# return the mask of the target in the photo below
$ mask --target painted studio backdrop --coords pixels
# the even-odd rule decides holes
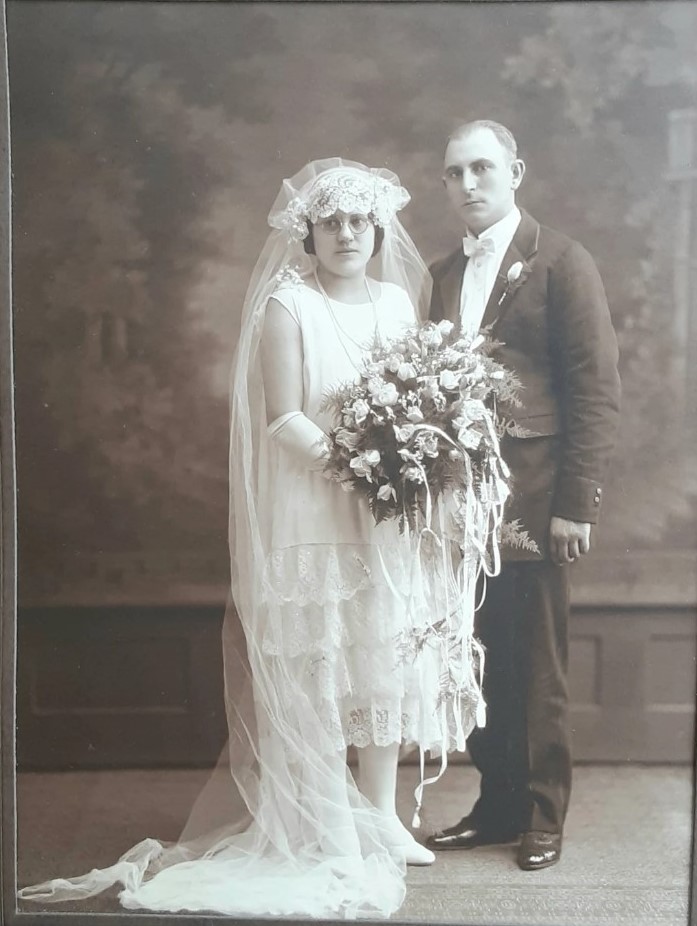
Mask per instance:
[[[528,168],[519,201],[537,217],[584,242],[600,265],[620,343],[624,403],[622,433],[593,554],[580,576],[578,600],[592,602],[601,587],[613,606],[690,603],[695,579],[683,565],[694,557],[697,478],[685,461],[694,442],[694,391],[695,239],[693,162],[695,143],[695,10],[690,3],[278,4],[116,3],[8,0],[14,203],[14,305],[18,455],[20,607],[224,603],[226,584],[228,377],[247,280],[267,232],[266,215],[281,182],[310,159],[337,154],[396,171],[413,196],[403,220],[428,261],[449,252],[462,232],[449,212],[440,177],[445,137],[460,121],[492,117],[512,128]]]

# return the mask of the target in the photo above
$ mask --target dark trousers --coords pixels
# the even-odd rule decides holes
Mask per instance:
[[[567,677],[568,653],[569,569],[548,562],[505,562],[498,577],[488,580],[485,603],[478,613],[475,630],[485,649],[484,694],[487,705],[487,726],[475,730],[468,740],[468,752],[481,774],[481,791],[472,813],[480,826],[516,831],[539,830],[561,834],[569,800],[571,781],[571,761]]]

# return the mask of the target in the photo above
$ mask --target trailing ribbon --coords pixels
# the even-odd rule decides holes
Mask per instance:
[[[406,615],[412,614],[421,566],[422,541],[429,534],[441,554],[444,581],[446,629],[438,634],[442,663],[441,676],[452,691],[452,709],[454,717],[456,750],[465,751],[466,736],[462,721],[462,691],[474,692],[476,697],[475,722],[480,727],[486,724],[486,707],[482,694],[485,651],[474,637],[474,614],[483,604],[487,578],[498,574],[501,564],[498,538],[503,516],[503,507],[509,492],[506,481],[510,471],[500,455],[499,443],[491,417],[487,413],[485,420],[493,456],[487,476],[475,487],[471,460],[465,449],[441,429],[431,424],[416,424],[414,432],[424,431],[435,434],[462,454],[468,485],[459,499],[463,533],[459,543],[464,553],[455,573],[446,539],[445,509],[441,497],[437,501],[439,533],[432,528],[434,503],[425,468],[415,454],[408,459],[420,473],[426,492],[424,525],[412,538],[412,565]],[[413,829],[421,825],[420,815],[425,787],[438,781],[447,769],[449,738],[447,697],[442,697],[440,706],[441,762],[438,774],[425,778],[425,749],[420,745],[420,779],[414,793],[416,805],[412,821]],[[379,549],[380,563],[389,588],[401,602],[403,597],[394,584]],[[482,594],[476,602],[476,584],[483,574]],[[472,562],[470,551],[475,551],[476,562]]]
[[[422,539],[428,534],[433,536],[442,556],[447,627],[440,640],[444,670],[441,674],[454,683],[452,710],[454,715],[456,748],[462,752],[466,747],[466,737],[462,722],[462,699],[463,687],[478,693],[475,720],[478,727],[486,724],[486,707],[481,691],[484,666],[484,651],[474,638],[474,614],[484,601],[486,577],[498,574],[500,567],[498,536],[508,491],[505,480],[509,470],[500,456],[499,442],[490,416],[484,415],[494,455],[492,470],[480,485],[479,493],[475,492],[471,461],[465,450],[440,428],[427,424],[415,425],[415,432],[424,431],[436,434],[463,455],[468,482],[460,508],[464,510],[464,532],[460,542],[464,554],[455,575],[449,556],[449,547],[442,539],[446,537],[444,508],[440,498],[437,506],[440,534],[433,531],[433,498],[425,470],[420,460],[411,456],[410,461],[420,472],[426,492],[425,525],[418,533],[413,553],[415,560],[420,562]],[[425,786],[437,782],[446,770],[449,741],[447,704],[444,698],[441,704],[441,763],[438,775],[425,779],[425,751],[420,745],[420,781],[414,793],[416,805],[412,821],[412,828],[421,826],[420,814]],[[483,571],[484,585],[479,602],[475,601],[477,580]],[[477,561],[474,567],[467,554],[468,549],[476,551]],[[452,647],[460,654],[454,665],[450,651]],[[450,588],[457,590],[453,608],[451,605]],[[461,619],[452,625],[449,618],[454,613]],[[490,567],[487,561],[488,547],[492,554]],[[472,664],[475,656],[478,664],[476,674]],[[413,586],[410,595],[410,605],[413,600]]]

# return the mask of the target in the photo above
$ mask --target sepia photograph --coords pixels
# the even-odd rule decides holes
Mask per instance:
[[[368,921],[476,926],[687,926],[693,922],[695,717],[697,652],[697,6],[688,0],[128,0],[2,0],[5,50],[0,419],[2,658],[2,922],[167,923]]]

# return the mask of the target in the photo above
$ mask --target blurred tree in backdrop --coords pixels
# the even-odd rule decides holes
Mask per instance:
[[[254,72],[248,56],[274,48],[264,16],[244,10],[245,28],[236,35],[214,30],[186,32],[163,9],[140,4],[136,30],[131,8],[37,3],[29,30],[17,24],[13,32],[13,139],[15,186],[15,307],[20,538],[20,565],[36,578],[78,553],[195,549],[204,537],[224,568],[227,519],[227,401],[212,399],[207,378],[211,359],[232,345],[221,345],[190,315],[189,294],[207,257],[224,251],[231,243],[201,234],[198,223],[208,218],[209,198],[223,180],[210,156],[221,115],[249,122],[264,118],[264,105],[247,86]],[[179,62],[197,49],[199,83],[183,81]],[[222,80],[231,91],[211,103],[207,89]],[[69,55],[76,36],[90,35],[77,56]],[[31,68],[39,52],[42,68]]]

